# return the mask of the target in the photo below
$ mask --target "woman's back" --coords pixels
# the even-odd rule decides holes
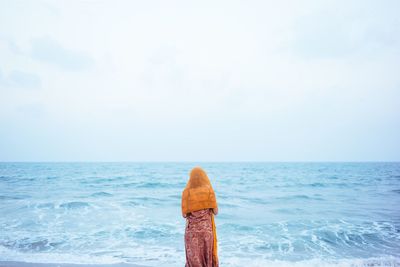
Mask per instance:
[[[185,188],[182,193],[182,216],[186,218],[185,237],[186,267],[218,267],[219,265],[217,250],[217,237],[214,217],[218,212],[218,207],[214,191],[207,175],[204,170],[199,167],[194,167],[191,172],[189,180]]]

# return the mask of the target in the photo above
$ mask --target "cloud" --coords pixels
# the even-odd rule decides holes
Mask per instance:
[[[4,40],[4,37],[2,41],[0,38],[0,41],[6,42],[7,44],[8,49],[14,54],[17,55],[22,55],[23,53],[20,48],[15,42],[16,41],[10,40]]]
[[[2,73],[0,71],[0,87],[11,88],[32,88],[32,89],[41,87],[41,81],[40,77],[36,74],[22,71],[18,70],[13,70],[7,76],[3,77]]]
[[[378,53],[377,49],[384,49],[398,46],[400,39],[398,39],[400,22],[390,18],[397,16],[392,12],[398,8],[395,2],[384,5],[374,2],[361,1],[361,2],[355,1],[345,5],[335,2],[325,3],[321,6],[313,7],[306,16],[299,17],[294,25],[293,30],[292,47],[295,51],[294,55],[316,58],[344,58],[356,53],[374,54]]]
[[[87,69],[91,68],[94,64],[94,60],[90,55],[86,53],[81,51],[77,51],[64,48],[61,44],[54,40],[48,37],[44,37],[37,39],[32,40],[32,48],[31,55],[33,59],[37,60],[54,65],[61,68],[62,70],[71,71],[78,71]]]
[[[74,1],[68,4],[45,0],[22,6],[12,3],[0,4],[0,67],[3,72],[0,76],[0,121],[1,127],[0,140],[8,146],[0,159],[107,160],[399,160],[400,118],[400,78],[398,74],[400,55],[398,1],[318,1],[312,0],[256,1],[249,3],[228,1],[179,4],[160,1],[156,3],[123,1],[116,5],[110,2]],[[2,90],[6,87],[41,88],[40,90]],[[16,153],[14,147],[19,145],[22,151]]]
[[[24,116],[37,117],[44,116],[45,114],[45,108],[42,104],[38,103],[31,103],[27,104],[24,104],[20,106],[17,107],[16,110],[18,113],[23,115]]]

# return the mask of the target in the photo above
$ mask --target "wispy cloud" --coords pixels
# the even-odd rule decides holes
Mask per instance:
[[[22,5],[17,1],[0,2],[0,87],[0,127],[8,130],[0,132],[0,160],[45,159],[63,160],[68,150],[70,159],[81,160],[389,160],[400,160],[400,75],[400,37],[399,2],[395,0],[376,1],[370,0],[301,1],[293,0],[271,1],[188,1],[184,2],[146,1],[73,1],[65,2],[43,0],[26,2]],[[21,146],[21,158],[9,157],[17,143]],[[40,88],[40,90],[3,90],[17,88]],[[44,147],[40,155],[31,147]]]
[[[398,47],[400,43],[400,21],[393,18],[396,16],[394,10],[398,10],[400,5],[394,1],[385,1],[386,4],[378,5],[373,4],[369,1],[353,1],[345,5],[335,2],[321,3],[309,11],[309,14],[298,18],[293,28],[293,34],[290,45],[291,49],[295,50],[295,55],[318,58],[328,58],[339,59],[349,57],[355,54],[366,56],[374,56],[381,53],[380,49]]]
[[[13,70],[7,75],[2,74],[0,70],[0,87],[9,88],[27,88],[31,89],[40,88],[41,86],[41,81],[40,77],[36,74],[28,72],[26,72],[18,70]]]
[[[70,49],[64,48],[60,43],[53,39],[49,37],[41,37],[43,38],[34,39],[32,42],[32,48],[31,55],[33,59],[48,63],[61,68],[61,69],[69,71],[78,71],[91,68],[94,64],[94,60],[89,54],[82,51],[78,51]]]

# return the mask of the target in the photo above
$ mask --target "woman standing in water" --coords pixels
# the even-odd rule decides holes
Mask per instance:
[[[218,267],[219,263],[217,253],[217,244],[216,231],[214,217],[218,212],[218,208],[214,191],[212,187],[209,179],[205,171],[199,167],[194,167],[191,172],[189,180],[182,194],[182,216],[186,218],[185,239],[186,267]]]

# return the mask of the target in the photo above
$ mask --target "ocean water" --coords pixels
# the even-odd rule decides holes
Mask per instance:
[[[216,218],[219,247],[220,266],[400,266],[400,163],[200,163],[208,174],[216,192],[220,213]],[[41,262],[94,263],[126,262],[154,266],[184,266],[185,256],[183,239],[185,223],[180,210],[181,193],[187,181],[190,169],[199,164],[193,163],[0,163],[0,260]]]

